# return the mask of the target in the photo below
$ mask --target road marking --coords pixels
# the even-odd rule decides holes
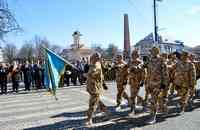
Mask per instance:
[[[19,115],[15,115],[10,117],[3,118],[1,119],[0,117],[0,123],[3,123],[11,121],[26,119],[27,119],[31,118],[30,119],[35,117],[36,119],[36,117],[47,116],[52,116],[57,115],[62,113],[71,111],[82,110],[87,109],[87,106],[85,106],[81,105],[81,106],[70,108],[57,109],[48,111],[41,111],[37,112],[24,115],[20,115],[19,117]],[[68,121],[70,119],[69,117]]]
[[[27,107],[27,104],[23,104],[23,107],[19,107],[19,106],[17,107],[13,105],[13,107],[6,107],[1,110],[0,111],[0,119],[3,113],[3,115],[7,114],[9,115],[13,114],[22,113],[24,112],[25,113],[31,111],[40,111],[47,110],[55,108],[55,109],[59,109],[59,107],[64,107],[62,106],[69,107],[71,106],[69,105],[76,105],[76,103],[74,102],[69,101],[71,100],[62,100],[62,102],[48,102],[50,103],[43,102],[45,103],[41,102],[36,104],[28,105]],[[66,103],[67,102],[69,103]]]

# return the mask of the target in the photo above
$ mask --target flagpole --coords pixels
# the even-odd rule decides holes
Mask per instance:
[[[52,73],[50,69],[50,66],[48,60],[46,50],[45,52],[45,63],[46,61],[45,65],[46,63],[48,67],[47,67],[48,69],[50,80],[51,83],[53,80],[52,77]],[[55,90],[50,90],[50,91],[54,96],[56,101],[59,99],[57,98]],[[42,47],[44,50],[48,48]],[[53,86],[52,89],[55,89]],[[53,83],[50,84],[54,85],[53,84]]]
[[[49,76],[51,80],[49,81],[52,82],[53,81],[52,76],[52,72],[51,72],[49,63],[48,62],[46,63],[48,66],[49,71],[48,69],[49,73]],[[59,100],[58,99],[56,95],[56,91],[55,93],[56,90],[52,90],[55,89],[55,85],[54,88],[53,86],[51,91],[54,91],[52,92],[55,98],[55,100]],[[54,84],[52,83],[51,83],[52,85]]]

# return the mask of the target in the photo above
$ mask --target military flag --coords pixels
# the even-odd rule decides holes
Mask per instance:
[[[72,66],[73,68],[77,68],[69,62],[64,59],[56,54],[52,51],[47,48],[44,48],[45,52],[45,57],[46,55],[45,62],[45,85],[56,98],[56,91],[59,86],[62,74],[63,75],[65,71],[65,66],[68,65]]]

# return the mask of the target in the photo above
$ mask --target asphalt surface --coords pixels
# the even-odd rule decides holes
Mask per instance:
[[[156,124],[152,125],[146,125],[149,118],[149,112],[142,113],[139,107],[138,110],[138,114],[132,117],[128,116],[129,108],[126,107],[127,102],[123,101],[124,107],[119,113],[115,111],[116,84],[113,82],[107,82],[109,89],[105,93],[102,98],[103,102],[107,105],[109,110],[111,113],[109,119],[103,118],[105,117],[98,112],[94,114],[94,125],[90,127],[86,127],[84,124],[86,118],[85,114],[88,107],[88,102],[89,96],[85,90],[85,86],[79,87],[74,86],[62,88],[59,88],[57,92],[57,100],[45,90],[33,90],[29,92],[21,91],[18,94],[12,93],[5,95],[0,95],[0,130],[85,130],[89,129],[106,130],[200,130],[200,96],[196,99],[193,108],[187,112],[182,115],[177,114],[175,107],[176,102],[176,98],[171,101],[169,105],[169,115],[158,115],[158,119]],[[139,95],[144,95],[143,88]],[[198,88],[200,88],[200,81],[198,84]],[[127,92],[129,91],[127,88]]]

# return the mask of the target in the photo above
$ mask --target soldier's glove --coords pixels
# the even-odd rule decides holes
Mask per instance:
[[[165,89],[166,87],[166,85],[162,84],[161,83],[160,89]]]
[[[108,90],[108,88],[106,84],[104,82],[103,84],[103,88],[104,90]]]
[[[144,81],[141,81],[139,85],[141,87],[143,87],[144,83]]]
[[[127,81],[125,81],[124,80],[123,85],[127,85]]]

